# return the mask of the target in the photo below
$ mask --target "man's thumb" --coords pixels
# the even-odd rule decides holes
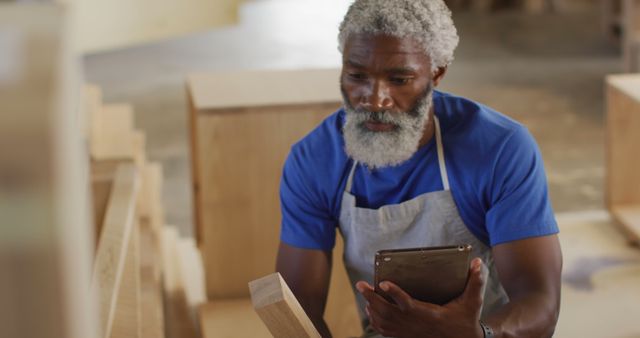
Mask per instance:
[[[466,287],[463,296],[465,298],[466,302],[477,305],[479,307],[482,305],[483,301],[485,285],[487,277],[484,271],[485,271],[484,264],[480,258],[476,258],[471,261],[469,271],[469,275]]]

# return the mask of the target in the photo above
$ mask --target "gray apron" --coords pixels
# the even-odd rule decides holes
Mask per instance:
[[[345,243],[344,262],[356,299],[363,328],[372,334],[364,309],[366,301],[355,288],[355,283],[361,279],[373,285],[374,257],[377,250],[467,244],[472,244],[472,257],[481,257],[488,270],[488,277],[485,291],[482,317],[508,302],[508,298],[499,281],[490,247],[484,244],[469,231],[460,216],[450,191],[443,150],[439,120],[435,116],[435,133],[440,173],[444,190],[422,194],[403,203],[383,206],[378,209],[357,208],[355,196],[350,193],[357,161],[352,165],[343,196],[339,221],[340,231]]]

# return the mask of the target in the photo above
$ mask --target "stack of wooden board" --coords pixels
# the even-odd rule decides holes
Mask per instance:
[[[640,147],[640,74],[627,74],[607,76],[607,145],[606,167],[607,171],[606,184],[606,204],[612,215],[631,243],[640,245],[640,157],[638,156]]]
[[[190,114],[192,161],[197,240],[204,259],[208,304],[201,309],[200,314],[204,337],[215,337],[214,332],[234,332],[236,336],[269,337],[268,333],[252,309],[247,284],[274,271],[280,231],[279,185],[283,164],[292,144],[300,139],[341,105],[337,69],[276,71],[255,71],[190,75],[187,84]],[[356,336],[360,334],[359,322],[351,287],[348,282],[342,260],[342,241],[338,238],[334,258],[331,284],[325,318],[335,337]]]
[[[124,104],[103,104],[100,88],[87,85],[85,92],[86,103],[87,141],[90,158],[94,224],[96,231],[96,252],[92,285],[99,295],[101,329],[101,337],[164,337],[164,325],[162,305],[162,289],[160,277],[159,242],[158,238],[162,228],[162,211],[158,187],[161,183],[161,169],[156,163],[147,163],[145,155],[145,141],[143,133],[133,129],[133,108]]]
[[[162,169],[161,164],[147,161],[145,150],[146,139],[144,133],[134,129],[134,113],[132,107],[126,104],[103,104],[101,91],[98,87],[89,85],[85,89],[87,114],[86,124],[87,146],[90,156],[94,223],[96,231],[96,256],[92,286],[100,296],[102,337],[160,337],[189,338],[198,336],[198,327],[195,320],[195,308],[204,301],[204,280],[201,261],[193,239],[180,238],[174,226],[165,226],[162,205]]]

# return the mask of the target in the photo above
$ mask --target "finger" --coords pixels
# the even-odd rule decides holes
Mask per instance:
[[[368,282],[364,281],[358,281],[355,285],[357,290],[361,293],[362,293],[366,290],[374,290],[374,289]]]
[[[387,320],[392,320],[398,316],[401,312],[400,308],[394,304],[392,304],[379,294],[372,290],[365,289],[362,294],[367,301],[371,315]]]
[[[379,297],[375,292],[374,288],[369,284],[368,283],[363,281],[360,281],[356,283],[356,288],[369,303],[370,303],[376,299],[374,298]]]
[[[385,336],[398,336],[394,333],[396,330],[398,323],[396,320],[391,320],[383,317],[378,314],[368,305],[365,308],[368,314],[369,318],[369,324],[379,333]]]
[[[483,275],[483,264],[481,258],[474,258],[470,264],[469,277],[464,291],[462,297],[467,302],[474,304],[479,307],[482,303],[484,294],[483,293],[484,289],[485,279]]]
[[[364,281],[358,281],[356,284],[356,288],[370,304],[379,304],[373,306],[380,308],[388,306],[392,306],[394,304],[389,303],[386,299],[379,294],[375,292],[375,289],[368,283]]]
[[[379,284],[380,288],[391,297],[402,311],[405,312],[411,309],[413,306],[414,299],[408,294],[398,286],[392,282],[384,281]]]

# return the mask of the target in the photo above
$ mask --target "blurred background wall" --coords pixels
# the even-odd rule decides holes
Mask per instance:
[[[73,6],[75,11],[75,22],[77,37],[80,50],[86,53],[102,51],[147,43],[222,26],[231,25],[237,21],[237,15],[239,7],[245,0],[141,0],[134,1],[128,0],[60,0]]]

